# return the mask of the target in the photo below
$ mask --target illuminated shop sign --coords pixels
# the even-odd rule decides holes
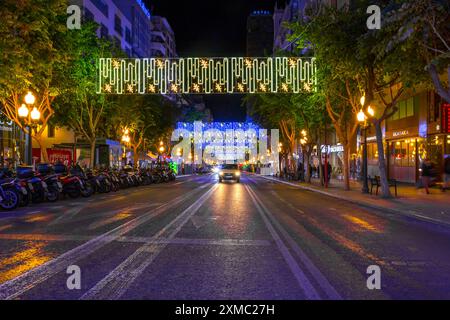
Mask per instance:
[[[409,134],[409,131],[407,130],[401,130],[403,131],[399,131],[393,132],[393,137],[404,136]]]
[[[450,104],[443,104],[443,124],[443,128],[444,132],[449,133],[450,133]]]
[[[146,58],[142,59],[118,58],[100,58],[98,62],[98,76],[97,93],[110,94],[218,94],[272,93],[291,93],[308,92],[316,88],[316,81],[315,77],[316,67],[315,58],[281,57],[256,58],[238,57],[229,58]]]
[[[321,145],[321,153],[332,153],[343,152],[344,150],[344,146],[340,144],[336,145],[331,145],[333,146],[327,145]]]

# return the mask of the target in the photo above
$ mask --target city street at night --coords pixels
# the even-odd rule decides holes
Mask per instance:
[[[116,194],[98,195],[85,202],[66,200],[53,205],[42,204],[19,210],[13,215],[0,218],[0,299],[186,299],[190,300],[219,299],[285,299],[448,299],[450,230],[428,223],[376,211],[252,175],[245,174],[240,183],[230,182],[218,183],[217,175],[195,175],[179,178],[176,182],[120,191]],[[81,290],[68,290],[66,268],[75,264],[81,268]],[[381,290],[368,290],[366,269],[371,265],[378,265],[381,270]]]
[[[122,319],[190,320],[203,319],[265,319],[276,320],[338,318],[342,308],[346,317],[365,319],[367,315],[390,316],[385,306],[399,305],[404,319],[423,310],[429,320],[442,300],[446,308],[450,298],[450,0],[0,0],[0,50],[0,310],[10,306],[15,318],[31,311],[33,317],[54,314],[63,319],[66,313],[75,318],[107,318],[106,311]],[[86,311],[88,307],[97,309],[99,316]],[[58,304],[65,313],[53,311]]]

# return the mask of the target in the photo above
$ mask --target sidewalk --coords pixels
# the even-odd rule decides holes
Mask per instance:
[[[423,189],[419,189],[411,185],[400,184],[397,186],[398,190],[398,197],[391,199],[383,199],[380,195],[381,190],[379,190],[379,195],[375,196],[375,187],[372,195],[361,193],[361,184],[355,181],[351,181],[351,191],[344,191],[343,181],[332,179],[328,188],[324,188],[317,179],[313,179],[311,184],[304,183],[296,181],[289,181],[279,178],[264,176],[260,176],[264,178],[315,192],[368,207],[396,214],[401,214],[418,219],[443,225],[450,227],[450,190],[443,192],[437,188],[431,188],[428,196]],[[392,194],[394,194],[394,188],[391,188]]]

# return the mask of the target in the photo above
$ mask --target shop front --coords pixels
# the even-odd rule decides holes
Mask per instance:
[[[25,151],[25,136],[23,132],[14,124],[12,122],[0,121],[0,165],[18,165],[23,158]]]
[[[405,129],[389,131],[386,132],[387,153],[388,167],[388,177],[391,179],[396,179],[397,181],[409,183],[417,183],[420,177],[419,172],[420,163],[423,161],[427,154],[427,143],[426,138],[420,137],[418,127],[409,127]]]

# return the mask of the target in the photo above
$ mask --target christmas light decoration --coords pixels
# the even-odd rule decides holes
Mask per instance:
[[[114,94],[171,94],[175,93],[194,94],[222,94],[245,93],[298,93],[304,91],[316,90],[316,82],[315,75],[316,69],[315,58],[272,57],[261,58],[230,57],[232,58],[146,58],[142,59],[100,58],[98,62],[98,80],[97,93]]]
[[[271,163],[277,168],[278,160],[279,130],[275,129],[270,130],[270,142],[269,140],[268,130],[259,128],[256,124],[248,123],[226,122],[217,122],[209,123],[195,122],[193,123],[178,123],[176,128],[172,134],[171,141],[177,143],[172,149],[172,158],[182,160],[186,163],[194,162],[196,164],[209,163],[207,164],[220,163],[244,163],[245,161],[255,163],[258,161],[262,164]],[[193,149],[194,157],[190,156]],[[270,152],[268,148],[268,141],[270,144]],[[268,156],[260,157],[259,154]]]

